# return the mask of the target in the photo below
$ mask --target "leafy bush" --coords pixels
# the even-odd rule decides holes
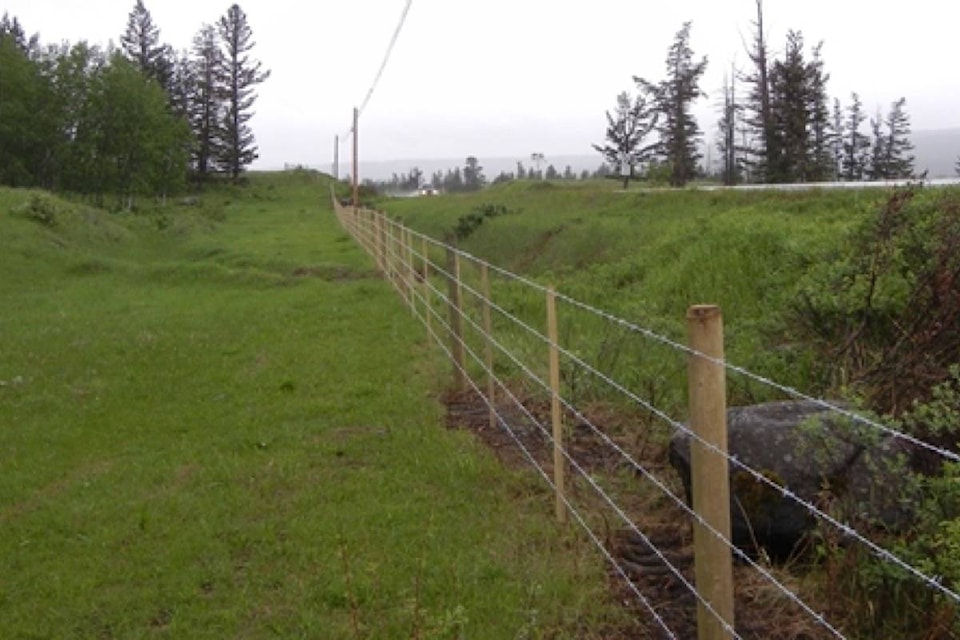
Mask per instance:
[[[40,192],[30,193],[28,200],[21,205],[13,209],[12,213],[26,218],[48,227],[56,226],[58,222],[67,212],[63,204],[54,197],[46,193]]]
[[[840,540],[827,541],[823,547],[833,588],[847,595],[839,604],[848,610],[851,623],[867,637],[929,638],[956,637],[960,630],[957,606],[929,585],[900,567],[879,558],[860,546],[843,546]],[[899,557],[953,591],[960,589],[960,465],[946,462],[931,452],[920,472],[903,472],[902,499],[908,502],[913,516],[909,531],[898,537],[890,536],[884,544]],[[898,426],[905,432],[920,436],[935,434],[955,451],[960,440],[960,365],[951,367],[951,378],[933,388],[930,401],[915,404],[903,414]]]
[[[508,210],[507,207],[501,204],[480,204],[473,208],[470,213],[460,216],[454,229],[454,235],[458,241],[464,240],[474,233],[482,224],[486,218],[491,218],[516,212]]]
[[[862,393],[875,410],[899,414],[915,400],[927,400],[932,387],[948,378],[949,367],[960,360],[960,251],[960,191],[921,192],[917,185],[895,190],[877,212],[850,235],[845,254],[813,270],[803,282],[791,313],[794,326],[817,347],[836,384]]]

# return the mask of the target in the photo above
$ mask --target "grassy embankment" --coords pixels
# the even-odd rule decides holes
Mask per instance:
[[[587,637],[618,621],[607,598],[600,560],[551,523],[548,500],[531,477],[504,470],[468,436],[444,430],[436,394],[439,367],[423,346],[423,334],[356,246],[334,225],[322,180],[290,174],[257,178],[250,189],[208,192],[198,203],[151,215],[116,215],[72,205],[41,194],[0,189],[0,490],[0,638],[200,638]]]
[[[786,328],[785,320],[796,300],[797,286],[809,269],[841,252],[844,234],[888,196],[886,191],[868,190],[793,192],[617,191],[613,182],[574,183],[517,182],[470,194],[379,201],[378,206],[405,223],[436,238],[449,237],[462,217],[485,205],[501,205],[508,213],[485,218],[458,246],[494,264],[544,283],[553,283],[562,292],[681,342],[685,341],[685,310],[694,303],[717,303],[723,308],[728,359],[749,369],[813,393],[823,392],[830,384],[807,347]],[[561,340],[586,360],[628,382],[671,413],[682,413],[685,384],[685,361],[683,356],[568,307],[566,332],[561,318]],[[494,289],[494,299],[536,326],[542,326],[542,301],[521,292],[524,288],[502,284]],[[735,403],[770,398],[770,392],[735,376],[730,379]],[[573,394],[589,395],[588,382],[575,371],[565,370],[567,387],[581,385]]]

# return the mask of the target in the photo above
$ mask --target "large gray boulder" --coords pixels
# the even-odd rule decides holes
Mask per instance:
[[[868,526],[901,527],[909,516],[902,508],[903,482],[909,451],[905,442],[878,433],[875,429],[855,424],[850,420],[811,401],[784,401],[728,409],[728,452],[745,465],[806,501],[858,527]],[[732,536],[734,544],[751,554],[756,553],[758,545],[773,557],[784,558],[795,552],[806,534],[816,526],[817,520],[808,508],[762,482],[731,463],[730,470]],[[690,436],[678,430],[670,442],[669,460],[679,474],[690,502]]]

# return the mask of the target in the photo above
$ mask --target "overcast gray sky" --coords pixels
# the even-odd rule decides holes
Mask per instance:
[[[527,157],[534,151],[552,155],[591,153],[590,143],[603,141],[605,115],[620,91],[633,89],[632,75],[661,80],[667,48],[684,21],[693,21],[691,44],[697,56],[707,55],[710,65],[700,87],[710,95],[697,106],[701,127],[713,137],[716,97],[732,62],[743,67],[747,60],[742,42],[750,37],[755,0],[674,0],[670,2],[542,0],[415,0],[383,77],[361,120],[361,155],[366,160],[481,157]],[[252,53],[274,74],[260,89],[253,126],[260,149],[259,168],[277,168],[288,162],[326,168],[332,160],[334,136],[348,132],[353,107],[362,103],[407,0],[245,0],[239,3],[247,14],[257,45]],[[960,72],[956,63],[960,4],[944,0],[803,0],[766,0],[764,9],[768,37],[775,50],[782,50],[787,29],[801,30],[809,47],[822,40],[830,94],[847,103],[851,91],[857,91],[870,114],[904,95],[914,130],[960,127]],[[0,9],[18,17],[29,33],[39,32],[43,43],[86,40],[103,45],[122,34],[134,0],[6,0]],[[145,0],[163,40],[178,49],[187,48],[202,24],[215,22],[232,3],[212,0]]]

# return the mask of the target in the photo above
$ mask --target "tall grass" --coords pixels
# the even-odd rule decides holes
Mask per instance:
[[[844,235],[886,195],[878,191],[748,192],[684,191],[616,191],[610,183],[557,183],[520,181],[471,194],[384,201],[379,204],[388,214],[436,238],[449,238],[460,217],[486,205],[500,205],[510,213],[487,219],[458,244],[466,251],[503,268],[557,286],[561,292],[678,341],[684,341],[684,313],[691,304],[718,303],[724,311],[728,360],[814,394],[827,390],[808,348],[791,336],[784,319],[795,299],[797,283],[811,267],[841,252]],[[565,310],[572,349],[609,368],[666,401],[668,411],[682,411],[683,362],[646,341],[574,309]],[[766,399],[768,393],[733,378],[734,403]],[[538,301],[513,304],[522,288],[513,288],[494,295],[505,305],[531,309],[530,319],[539,323]]]

